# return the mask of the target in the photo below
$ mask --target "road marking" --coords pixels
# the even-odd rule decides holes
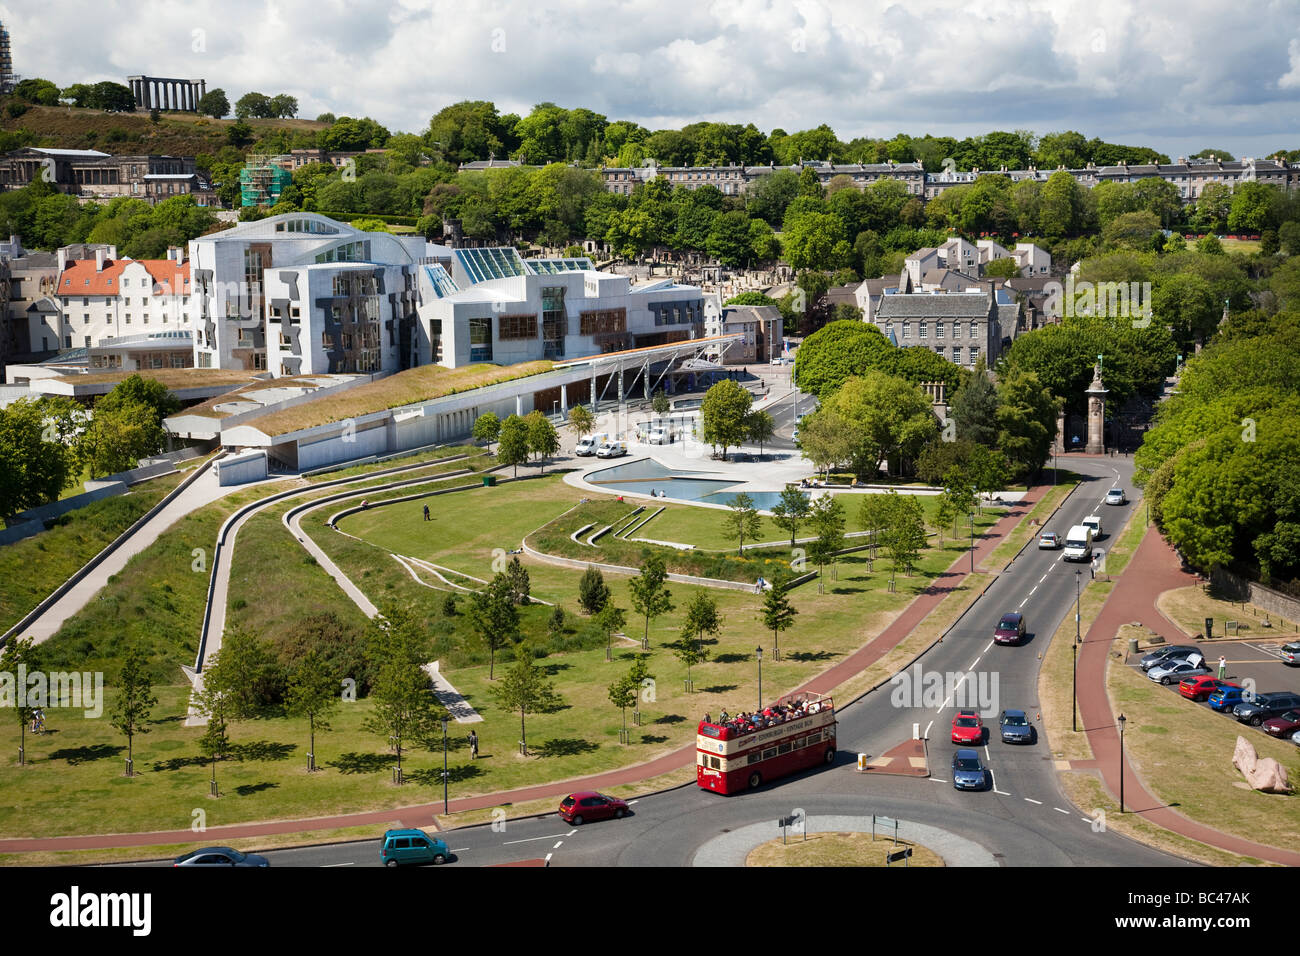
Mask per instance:
[[[929,734],[930,730],[933,725],[934,721],[932,720],[926,725],[925,731],[923,735],[923,739],[929,739]]]
[[[934,782],[946,783],[947,781],[941,778],[936,778],[932,777],[928,778]]]
[[[352,862],[345,862],[347,863],[330,864],[326,864],[321,867],[323,868],[329,868],[345,866],[351,866],[355,864]]]
[[[548,853],[544,859],[545,862],[549,864],[549,862],[551,859],[553,854],[552,853]]]
[[[981,658],[977,657],[973,663],[968,667],[968,671],[974,669],[979,662]]]
[[[637,798],[632,800],[628,801],[628,805],[630,806],[638,802]]]
[[[1030,597],[1037,589],[1037,585],[1035,585],[1031,590],[1029,593]]]
[[[564,841],[560,840],[553,846],[553,850],[557,849],[561,846]]]
[[[1042,805],[1041,801],[1034,800],[1030,798],[1023,798],[1028,802],[1032,803],[1036,805]]]
[[[550,835],[538,837],[511,841],[506,841],[501,845],[511,845],[520,843],[554,839],[558,836],[565,836],[563,835]]]
[[[984,650],[984,652],[986,652],[993,646],[994,642],[993,640],[990,640],[988,644]]]
[[[1047,572],[1049,573],[1045,573],[1039,580],[1039,583],[1042,583],[1046,578],[1050,572]]]
[[[463,847],[461,848],[452,848],[450,852],[457,853],[462,852],[471,848],[467,847]]]
[[[993,791],[994,793],[1002,795],[1011,795],[1010,793],[998,790],[995,788]]]
[[[1018,607],[1019,608],[1023,608],[1024,604],[1028,602],[1028,596],[1026,599],[1022,601]]]
[[[571,836],[575,834],[576,834],[577,830],[575,827],[568,832],[565,836]]]
[[[1053,809],[1064,814],[1068,815],[1069,811],[1066,810],[1058,807],[1054,807]]]

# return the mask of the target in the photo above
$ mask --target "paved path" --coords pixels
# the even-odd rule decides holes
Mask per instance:
[[[1136,620],[1160,634],[1171,644],[1183,643],[1190,638],[1158,611],[1155,603],[1162,592],[1198,583],[1196,576],[1182,571],[1176,553],[1154,528],[1145,537],[1084,638],[1078,659],[1079,704],[1082,723],[1105,785],[1116,798],[1120,790],[1119,733],[1106,688],[1106,665],[1113,640],[1121,626]],[[1124,783],[1126,809],[1159,826],[1216,848],[1288,866],[1300,866],[1300,853],[1274,848],[1231,835],[1191,820],[1166,805],[1147,790],[1126,759]],[[1231,755],[1226,753],[1212,758],[1227,761]]]
[[[439,662],[436,661],[422,666],[431,679],[434,694],[457,722],[464,723],[483,722],[482,717],[439,670]]]
[[[693,743],[649,761],[598,774],[507,791],[462,798],[449,802],[453,813],[556,797],[581,789],[602,789],[639,782],[686,767],[694,762],[695,748]],[[970,558],[963,554],[905,609],[880,635],[854,654],[793,692],[825,692],[869,666],[894,648],[947,594],[963,582]],[[443,810],[441,801],[416,806],[301,820],[285,820],[209,828],[205,836],[214,844],[231,839],[347,827],[398,824],[423,827]],[[193,842],[193,834],[188,829],[145,833],[0,840],[0,853],[95,849]],[[985,560],[1051,486],[1036,486],[989,530],[978,538],[975,551],[977,564]]]

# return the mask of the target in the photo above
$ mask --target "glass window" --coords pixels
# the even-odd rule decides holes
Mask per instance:
[[[492,362],[492,342],[491,319],[484,317],[468,319],[468,328],[470,340],[470,362]]]

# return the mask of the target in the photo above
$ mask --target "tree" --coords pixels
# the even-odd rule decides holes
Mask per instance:
[[[1151,309],[1154,319],[1172,330],[1175,339],[1185,351],[1193,340],[1202,341],[1214,332],[1223,307],[1206,280],[1195,274],[1176,274],[1165,278],[1157,283],[1152,293]]]
[[[580,581],[579,590],[579,603],[583,610],[590,615],[596,615],[604,608],[609,599],[611,594],[610,590],[603,580],[603,575],[599,569],[589,566]]]
[[[241,149],[252,143],[255,137],[252,127],[241,119],[227,127],[227,140],[229,145]]]
[[[674,646],[674,654],[687,668],[686,685],[689,693],[693,688],[691,667],[708,660],[709,653],[703,642],[706,635],[713,636],[720,631],[722,619],[718,612],[716,602],[705,590],[699,588],[692,597],[686,608],[686,616],[681,629],[679,640]]]
[[[749,412],[746,418],[746,438],[749,442],[760,444],[760,456],[766,441],[771,439],[775,431],[775,423],[770,413],[764,410],[758,410]]]
[[[946,494],[941,494],[935,512],[935,525],[939,538],[939,544],[942,549],[944,531],[949,525],[955,523],[958,516],[950,496]]]
[[[890,521],[885,531],[885,545],[891,559],[890,591],[894,591],[897,570],[901,567],[905,573],[910,573],[925,543],[924,511],[916,497],[911,495],[899,495],[891,490],[888,494],[890,498]]]
[[[558,709],[564,701],[534,662],[532,649],[525,645],[520,645],[516,650],[516,661],[506,672],[501,683],[490,690],[498,705],[507,710],[518,710],[520,717],[520,753],[527,756],[526,731],[526,716],[530,713],[547,713]]]
[[[957,437],[986,445],[992,445],[997,439],[996,418],[998,400],[994,386],[987,372],[983,356],[977,360],[974,373],[964,386],[957,391],[952,403],[951,418],[954,423]]]
[[[126,765],[126,776],[133,776],[133,739],[136,734],[148,733],[147,725],[153,708],[158,702],[152,691],[152,681],[148,670],[146,657],[137,644],[131,644],[122,658],[119,692],[110,715],[110,725],[128,738],[128,755]]]
[[[626,613],[611,601],[606,603],[597,615],[595,622],[601,630],[605,632],[607,637],[607,652],[606,657],[607,661],[612,660],[612,633],[620,630],[626,625]]]
[[[848,379],[840,389],[824,401],[822,414],[838,415],[848,426],[849,464],[857,476],[871,480],[887,461],[892,473],[904,473],[904,462],[913,461],[927,442],[939,433],[939,426],[929,399],[921,389],[899,378],[876,371],[869,371],[863,375]]]
[[[608,686],[608,697],[612,704],[620,708],[622,720],[621,742],[626,742],[628,738],[626,719],[626,708],[635,705],[639,695],[639,684],[633,682],[630,673],[620,677]]]
[[[1233,193],[1228,221],[1230,230],[1257,233],[1275,222],[1274,211],[1281,197],[1279,190],[1272,186],[1257,182],[1244,182],[1235,187]]]
[[[527,462],[529,451],[529,433],[527,425],[522,417],[512,414],[502,422],[498,438],[497,460],[499,464],[513,466],[514,470],[513,474],[517,477],[517,465]]]
[[[778,583],[774,585],[766,592],[761,616],[765,627],[771,629],[774,635],[773,660],[780,661],[779,640],[779,633],[791,627],[798,612],[790,603],[784,587]]]
[[[224,90],[218,88],[205,93],[198,101],[198,112],[202,115],[210,116],[217,119],[223,118],[230,113],[230,103]]]
[[[91,107],[109,112],[135,112],[135,97],[131,90],[125,85],[109,81],[102,81],[91,86],[90,101]]]
[[[648,633],[651,620],[674,609],[671,599],[671,593],[666,587],[667,573],[662,557],[652,554],[643,563],[639,575],[630,581],[629,588],[633,610],[644,617],[645,625],[642,644],[643,650],[650,650],[650,645]]]
[[[502,423],[498,416],[490,411],[478,416],[473,425],[472,436],[475,440],[490,444],[498,440],[500,436]]]
[[[42,505],[57,498],[69,481],[75,456],[72,449],[58,438],[60,429],[55,421],[48,420],[40,404],[21,398],[0,410],[0,516],[10,516],[26,509]]]
[[[811,504],[809,498],[799,488],[788,486],[782,490],[778,503],[772,510],[773,520],[781,529],[789,532],[791,537],[791,550],[795,547],[798,530],[802,524],[809,517]]]
[[[537,455],[542,465],[542,472],[544,473],[544,460],[558,452],[560,445],[558,434],[554,426],[541,411],[535,410],[524,418],[527,432],[526,443],[529,452]]]
[[[819,568],[829,561],[832,566],[832,576],[836,577],[836,556],[845,546],[845,531],[846,519],[844,507],[835,497],[829,494],[824,494],[813,500],[810,512],[810,523],[817,537],[814,546],[819,558]]]
[[[651,406],[656,415],[661,417],[669,413],[671,409],[671,403],[662,389],[658,389],[655,393],[652,399]]]
[[[996,415],[997,436],[995,446],[1012,466],[1013,474],[1020,477],[1038,473],[1048,459],[1055,434],[1057,417],[1060,403],[1032,372],[1005,375],[997,389],[998,405]]]
[[[12,90],[12,95],[16,98],[30,103],[48,106],[57,106],[60,95],[60,88],[51,81],[41,78],[30,78],[19,81]]]
[[[527,569],[523,567],[519,557],[515,556],[505,568],[503,583],[513,604],[527,606],[530,602],[530,581]]]
[[[579,439],[591,433],[595,426],[595,418],[592,412],[584,405],[575,405],[569,409],[569,424]]]
[[[26,694],[27,687],[22,688],[24,694],[20,697],[15,692],[15,686],[20,669],[27,670],[36,670],[39,665],[32,638],[22,639],[15,638],[7,642],[0,654],[0,672],[12,676],[14,682],[6,693],[0,696],[0,700],[7,696],[14,695],[4,702],[6,707],[12,706],[12,712],[20,728],[19,765],[25,764],[25,734],[28,724],[34,718],[35,707],[29,705],[31,699]]]
[[[489,679],[494,680],[495,651],[519,638],[519,618],[512,596],[510,586],[503,572],[498,572],[488,586],[483,590],[475,592],[470,601],[468,620],[483,646],[489,651],[490,659]]]
[[[738,538],[738,554],[743,555],[743,548],[746,538],[756,538],[761,528],[761,520],[754,506],[753,500],[748,494],[741,492],[731,499],[729,506],[730,510],[723,521],[724,529],[729,535]]]
[[[239,98],[235,104],[234,111],[236,118],[241,120],[249,118],[266,118],[271,116],[271,102],[270,98],[259,92],[252,91]]]
[[[290,715],[307,718],[309,725],[309,740],[308,765],[309,772],[315,770],[314,747],[314,736],[317,729],[330,730],[328,716],[339,703],[339,681],[331,672],[321,654],[313,649],[301,659],[297,667],[291,672],[286,693],[286,710]]]
[[[440,721],[447,713],[433,693],[432,682],[422,666],[418,625],[413,615],[403,609],[388,607],[383,617],[376,620],[372,635],[371,656],[379,663],[370,696],[375,707],[363,725],[367,731],[386,736],[396,754],[398,784],[402,782],[402,756],[408,740],[426,741],[432,738]]]
[[[869,533],[869,540],[874,558],[879,547],[883,545],[883,540],[891,518],[892,500],[883,494],[870,493],[862,496],[859,508],[858,520],[864,531]]]
[[[732,379],[725,379],[710,387],[701,404],[701,438],[716,450],[721,446],[721,454],[725,458],[728,448],[742,444],[747,434],[746,419],[752,403],[752,395]]]
[[[220,653],[221,673],[228,710],[233,719],[243,720],[260,718],[272,713],[283,703],[285,676],[269,643],[238,627],[228,627],[223,637]]]
[[[286,94],[279,94],[271,98],[268,105],[270,117],[281,118],[291,118],[297,115],[298,109],[298,102],[296,98]]]
[[[113,411],[132,405],[142,405],[150,409],[158,426],[161,427],[165,418],[180,410],[181,404],[164,384],[157,379],[145,378],[137,374],[132,374],[121,381],[106,395],[96,403],[95,408],[97,412],[101,410]]]
[[[1058,170],[1051,175],[1043,186],[1040,195],[1039,229],[1046,237],[1059,238],[1076,234],[1078,230],[1082,200],[1079,185],[1067,170]]]

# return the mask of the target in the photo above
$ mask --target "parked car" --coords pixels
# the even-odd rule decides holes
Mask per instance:
[[[1200,654],[1200,649],[1192,645],[1173,645],[1158,649],[1145,655],[1141,658],[1140,665],[1143,671],[1148,671],[1166,657],[1171,656],[1185,657],[1192,653]]]
[[[1232,712],[1237,721],[1259,727],[1266,720],[1272,717],[1279,716],[1289,710],[1300,709],[1300,694],[1289,692],[1271,692],[1273,693],[1257,694],[1253,700],[1236,705]]]
[[[1112,488],[1105,494],[1104,503],[1107,505],[1123,505],[1127,503],[1127,499],[1124,491],[1120,488]]]
[[[1240,685],[1219,679],[1211,675],[1187,676],[1180,681],[1179,688],[1180,694],[1189,700],[1198,701],[1206,700],[1214,693],[1224,687],[1236,688],[1240,689]]]
[[[206,867],[210,866],[245,867],[267,867],[271,864],[266,857],[255,854],[246,854],[229,847],[205,847],[175,858],[173,865],[179,867]]]
[[[1148,678],[1163,685],[1168,685],[1180,681],[1185,678],[1212,674],[1211,670],[1206,666],[1203,658],[1198,654],[1194,654],[1185,659],[1174,659],[1162,662],[1151,668],[1147,673]]]
[[[671,443],[672,439],[671,433],[665,429],[653,428],[648,431],[645,436],[645,442],[649,444],[657,444],[661,445]]]
[[[1289,738],[1300,729],[1300,710],[1291,710],[1279,716],[1265,720],[1261,726],[1270,736],[1281,738]]]
[[[953,720],[951,728],[951,743],[982,744],[984,737],[984,727],[981,719],[975,710],[959,710]]]
[[[969,749],[959,749],[954,753],[951,766],[953,786],[957,789],[984,790],[987,784],[986,769],[982,763],[977,752]]]
[[[1290,666],[1300,666],[1300,642],[1291,642],[1284,645],[1279,649],[1284,663]]]
[[[559,814],[567,823],[577,826],[587,822],[613,818],[617,819],[627,815],[629,805],[621,799],[604,795],[594,791],[585,791],[571,794],[560,803]]]
[[[1216,711],[1232,713],[1233,709],[1247,700],[1247,692],[1245,688],[1233,684],[1229,684],[1218,689],[1207,698],[1208,705]]]
[[[575,455],[584,457],[595,455],[602,444],[608,440],[608,435],[603,433],[598,433],[582,437],[578,442],[575,448]]]
[[[451,855],[446,843],[438,838],[430,836],[421,829],[388,829],[381,842],[381,860],[385,866],[420,863],[431,863],[441,865],[449,860]]]
[[[628,453],[626,443],[606,441],[601,444],[595,453],[598,458],[610,458],[619,457]]]
[[[1060,535],[1056,532],[1049,532],[1041,533],[1038,539],[1038,548],[1041,550],[1058,550],[1062,545],[1062,540]]]
[[[1023,710],[1002,710],[999,719],[1001,738],[1004,743],[1034,743],[1036,736],[1036,731]]]
[[[1023,615],[1018,612],[1008,612],[1003,614],[994,632],[994,641],[999,644],[1007,644],[1012,645],[1021,643],[1026,635],[1026,625]]]

